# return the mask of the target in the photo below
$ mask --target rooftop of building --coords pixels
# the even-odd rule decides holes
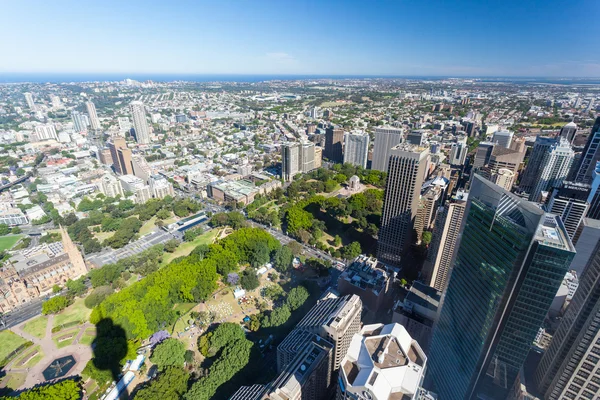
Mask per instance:
[[[384,289],[386,283],[390,278],[390,267],[373,257],[369,257],[365,255],[358,255],[348,266],[340,276],[340,279],[344,279],[354,285],[362,289],[370,289],[377,293]]]
[[[403,326],[394,323],[386,325],[381,324],[365,325],[359,334],[354,335],[346,355],[342,363],[341,373],[343,373],[350,389],[369,390],[376,399],[410,399],[418,391],[427,358],[417,342],[411,337]]]
[[[224,192],[228,195],[235,198],[240,198],[251,194],[257,191],[257,187],[250,180],[240,179],[242,180],[230,181],[220,181],[214,182],[210,184],[213,188],[216,188]]]
[[[538,242],[544,245],[575,252],[575,249],[571,241],[559,216],[548,213],[547,212],[543,217],[541,222],[538,227],[535,238]]]
[[[441,297],[441,292],[434,288],[417,281],[415,281],[412,286],[405,298],[405,301],[410,301],[421,306],[429,309],[435,312],[438,308]]]

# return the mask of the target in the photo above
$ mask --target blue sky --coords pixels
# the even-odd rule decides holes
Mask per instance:
[[[600,77],[600,0],[545,1],[531,0],[480,0],[312,1],[215,0],[211,1],[128,1],[0,0],[0,73],[105,73],[326,74],[493,76],[539,76]]]

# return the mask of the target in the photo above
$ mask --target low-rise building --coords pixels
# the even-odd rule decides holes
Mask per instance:
[[[358,255],[349,265],[338,278],[338,289],[341,295],[352,294],[358,295],[366,308],[373,312],[377,312],[384,303],[394,276],[395,272],[392,268],[374,258],[363,255]]]

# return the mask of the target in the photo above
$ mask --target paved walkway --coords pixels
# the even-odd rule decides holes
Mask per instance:
[[[80,374],[89,360],[92,358],[92,348],[88,345],[80,345],[79,341],[87,329],[95,326],[88,323],[78,326],[78,331],[73,342],[69,345],[62,348],[58,349],[52,338],[52,332],[54,316],[50,315],[48,318],[45,335],[42,339],[33,336],[22,330],[24,325],[27,321],[10,328],[13,332],[39,346],[42,353],[43,357],[34,367],[25,369],[13,367],[20,356],[15,357],[6,367],[5,372],[23,373],[27,374],[25,382],[19,389],[28,388],[44,382],[43,370],[47,368],[54,359],[69,355],[74,357],[76,364],[69,372],[66,376],[71,376]]]

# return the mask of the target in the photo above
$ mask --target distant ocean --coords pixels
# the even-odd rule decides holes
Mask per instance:
[[[524,77],[490,77],[440,76],[401,76],[369,75],[288,75],[212,74],[142,74],[130,73],[115,74],[89,73],[85,74],[63,73],[0,73],[0,83],[22,83],[26,82],[37,83],[58,83],[108,81],[121,81],[128,78],[138,81],[172,82],[177,81],[200,82],[257,82],[277,80],[311,80],[330,79],[334,80],[347,79],[397,79],[438,81],[452,78],[465,79],[473,79],[486,83],[502,82],[520,84],[582,85],[600,85],[600,78],[546,78]]]

